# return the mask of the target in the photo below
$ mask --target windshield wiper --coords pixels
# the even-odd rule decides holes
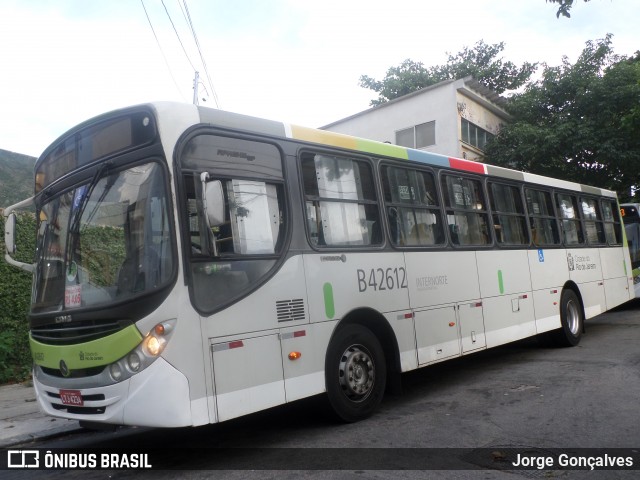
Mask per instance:
[[[104,172],[112,167],[112,162],[105,162],[98,168],[87,186],[85,191],[79,199],[79,203],[75,209],[75,215],[69,229],[69,235],[71,238],[69,244],[67,259],[71,260],[73,256],[79,236],[79,228],[81,219],[93,191],[102,177]]]

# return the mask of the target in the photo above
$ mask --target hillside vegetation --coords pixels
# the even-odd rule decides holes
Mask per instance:
[[[0,149],[0,208],[6,207],[33,195],[34,185],[34,181],[33,177],[36,158],[29,156]]]
[[[2,259],[0,263],[0,384],[21,381],[29,377],[31,368],[31,358],[28,340],[28,325],[27,316],[30,300],[32,276],[28,273],[11,266]],[[30,264],[33,260],[35,245],[35,218],[33,214],[25,213],[18,216],[17,234],[16,238],[17,248],[16,259]],[[5,251],[3,234],[0,240],[0,250],[3,256]],[[4,217],[0,216],[0,229],[4,232]]]
[[[30,300],[32,278],[30,274],[10,266],[2,259],[0,263],[0,384],[24,380],[29,377],[31,366],[31,356],[29,351],[27,313]],[[16,203],[33,195],[34,183],[33,177],[36,158],[0,149],[0,209]],[[19,216],[17,241],[18,251],[16,258],[26,262],[32,262],[35,245],[35,219],[33,214],[26,213]],[[0,254],[4,256],[4,234],[0,240]],[[4,232],[4,218],[0,216],[0,231]]]

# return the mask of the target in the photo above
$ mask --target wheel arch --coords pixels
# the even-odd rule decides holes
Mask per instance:
[[[380,312],[368,307],[364,307],[355,309],[346,314],[336,326],[331,337],[330,342],[332,342],[336,332],[343,326],[351,324],[356,324],[364,327],[370,330],[377,338],[383,350],[387,367],[387,385],[396,392],[399,388],[399,381],[401,370],[400,354],[396,335],[388,321]]]
[[[582,311],[583,318],[586,319],[584,304],[584,302],[579,286],[574,282],[570,280],[565,283],[563,287],[563,291],[569,289],[573,291],[576,295],[580,303],[580,307]],[[582,325],[582,331],[584,334],[585,330],[585,323],[583,320]]]

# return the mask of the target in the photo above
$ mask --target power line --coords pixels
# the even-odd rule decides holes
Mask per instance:
[[[186,100],[172,72],[171,68],[163,50],[156,33],[151,21],[144,3],[144,0],[140,0],[144,10],[147,19],[152,31],[164,60],[171,77],[175,85],[183,100],[186,102]]]
[[[212,93],[213,98],[217,108],[219,108],[219,103],[216,91],[211,80],[205,60],[194,28],[186,1],[187,0],[182,0],[185,8],[187,20],[197,47],[207,80]]]
[[[193,70],[196,71],[196,68],[190,58],[185,48],[178,32],[166,6],[164,0],[160,0],[165,10],[167,16],[172,26],[180,44],[185,55]]]
[[[207,80],[208,85],[211,90],[216,107],[219,108],[219,100],[211,79],[194,26],[191,17],[186,0],[183,0],[182,4],[178,1],[179,6],[193,36]],[[172,79],[184,100],[181,90],[173,74],[168,60],[160,43],[143,0],[141,2],[147,19]],[[186,58],[196,75],[197,82],[197,70],[188,53],[175,25],[164,0],[160,0],[163,6],[166,14],[170,22]],[[206,91],[206,87],[204,83],[200,83]],[[194,89],[197,93],[197,84],[195,84]]]

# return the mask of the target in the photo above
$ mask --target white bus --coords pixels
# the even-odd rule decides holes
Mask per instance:
[[[636,203],[624,203],[620,205],[620,212],[622,217],[631,260],[635,296],[640,299],[640,204]]]
[[[56,140],[35,163],[35,196],[5,210],[8,261],[35,273],[29,317],[34,384],[40,406],[50,415],[88,422],[173,427],[219,422],[324,392],[334,410],[346,422],[368,417],[380,403],[386,386],[404,372],[535,335],[565,346],[579,343],[585,320],[629,300],[632,296],[631,266],[615,192],[406,148],[190,105],[158,103],[115,111],[83,123]],[[11,258],[16,209],[34,203],[38,225],[35,265],[23,265]]]

